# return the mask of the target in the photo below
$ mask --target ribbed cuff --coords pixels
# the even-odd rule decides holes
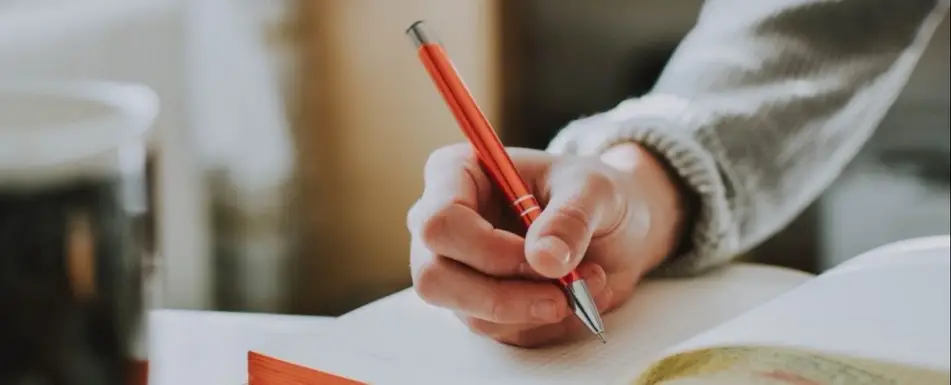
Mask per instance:
[[[610,111],[577,120],[565,127],[550,144],[548,152],[581,155],[599,155],[611,147],[623,143],[635,142],[661,157],[680,178],[683,186],[699,199],[694,222],[690,224],[690,233],[681,253],[671,256],[650,274],[672,276],[692,275],[727,262],[733,258],[737,243],[737,234],[724,180],[710,151],[702,143],[698,134],[703,131],[697,129],[705,119],[687,104],[673,97],[654,95],[643,98],[626,101]]]

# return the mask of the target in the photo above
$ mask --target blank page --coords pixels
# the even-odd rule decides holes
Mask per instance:
[[[340,317],[333,327],[312,338],[303,337],[281,342],[257,350],[264,354],[313,368],[376,384],[464,382],[503,384],[585,384],[609,382],[636,363],[655,358],[658,353],[696,334],[730,319],[811,279],[809,275],[793,270],[755,265],[736,264],[693,279],[651,281],[642,283],[631,300],[605,317],[607,344],[603,345],[592,336],[571,343],[544,349],[521,349],[507,346],[471,333],[449,312],[425,304],[411,291],[404,291]]]

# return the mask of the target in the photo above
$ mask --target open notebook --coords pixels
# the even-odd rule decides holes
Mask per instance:
[[[739,264],[694,279],[648,281],[641,284],[634,297],[621,308],[605,316],[608,344],[602,346],[594,337],[546,349],[528,350],[506,346],[470,333],[451,314],[423,303],[410,290],[394,294],[339,318],[332,327],[318,334],[270,343],[249,353],[249,385],[322,384],[555,384],[662,384],[667,385],[712,384],[828,385],[877,384],[947,385],[951,379],[949,368],[951,287],[948,236],[910,241],[873,250],[817,277],[781,268]]]

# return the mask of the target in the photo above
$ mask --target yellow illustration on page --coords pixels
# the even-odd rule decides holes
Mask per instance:
[[[632,385],[853,385],[948,385],[951,380],[950,373],[885,362],[820,354],[793,349],[758,347],[723,347],[685,352],[667,357],[650,366]]]

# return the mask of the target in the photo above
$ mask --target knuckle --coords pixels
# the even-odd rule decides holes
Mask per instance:
[[[473,333],[485,336],[493,336],[495,329],[495,325],[488,321],[481,319],[467,316],[462,319],[466,327]]]
[[[428,158],[425,166],[427,170],[437,166],[441,166],[447,163],[456,163],[464,161],[470,157],[471,153],[470,147],[464,143],[458,143],[441,147],[433,151]]]
[[[593,222],[591,216],[578,200],[569,200],[562,205],[557,212],[557,215],[561,221],[572,223],[584,232],[583,230],[590,228]],[[576,232],[576,229],[570,229],[572,233]]]
[[[599,198],[611,195],[616,191],[616,181],[604,172],[588,172],[584,179],[584,184],[586,195]]]
[[[425,245],[431,246],[437,243],[449,233],[449,224],[452,206],[451,203],[435,209],[431,214],[421,219],[419,231],[419,236]]]
[[[487,274],[498,276],[509,275],[514,275],[514,272],[517,268],[517,266],[511,266],[507,262],[506,258],[480,258],[474,262],[478,264],[478,268]]]
[[[406,223],[406,227],[410,232],[414,232],[420,220],[421,212],[421,207],[420,200],[417,200],[407,211],[406,217],[405,219]]]
[[[525,330],[519,330],[507,334],[503,336],[499,336],[497,340],[508,345],[523,348],[530,348],[538,346],[539,342],[533,337],[532,333]]]
[[[521,255],[517,256],[509,255],[508,251],[482,242],[484,250],[479,252],[473,251],[467,253],[466,258],[466,264],[482,273],[495,278],[503,278],[518,277],[519,271],[519,258],[525,259]]]
[[[423,263],[416,272],[414,279],[414,289],[419,297],[425,302],[436,305],[437,300],[437,296],[441,289],[440,278],[443,274],[443,269],[442,265],[438,260],[434,259]]]
[[[510,322],[514,319],[513,314],[510,314],[509,307],[507,306],[507,302],[510,296],[505,293],[501,290],[495,290],[485,298],[487,302],[486,309],[490,319],[496,322]]]

